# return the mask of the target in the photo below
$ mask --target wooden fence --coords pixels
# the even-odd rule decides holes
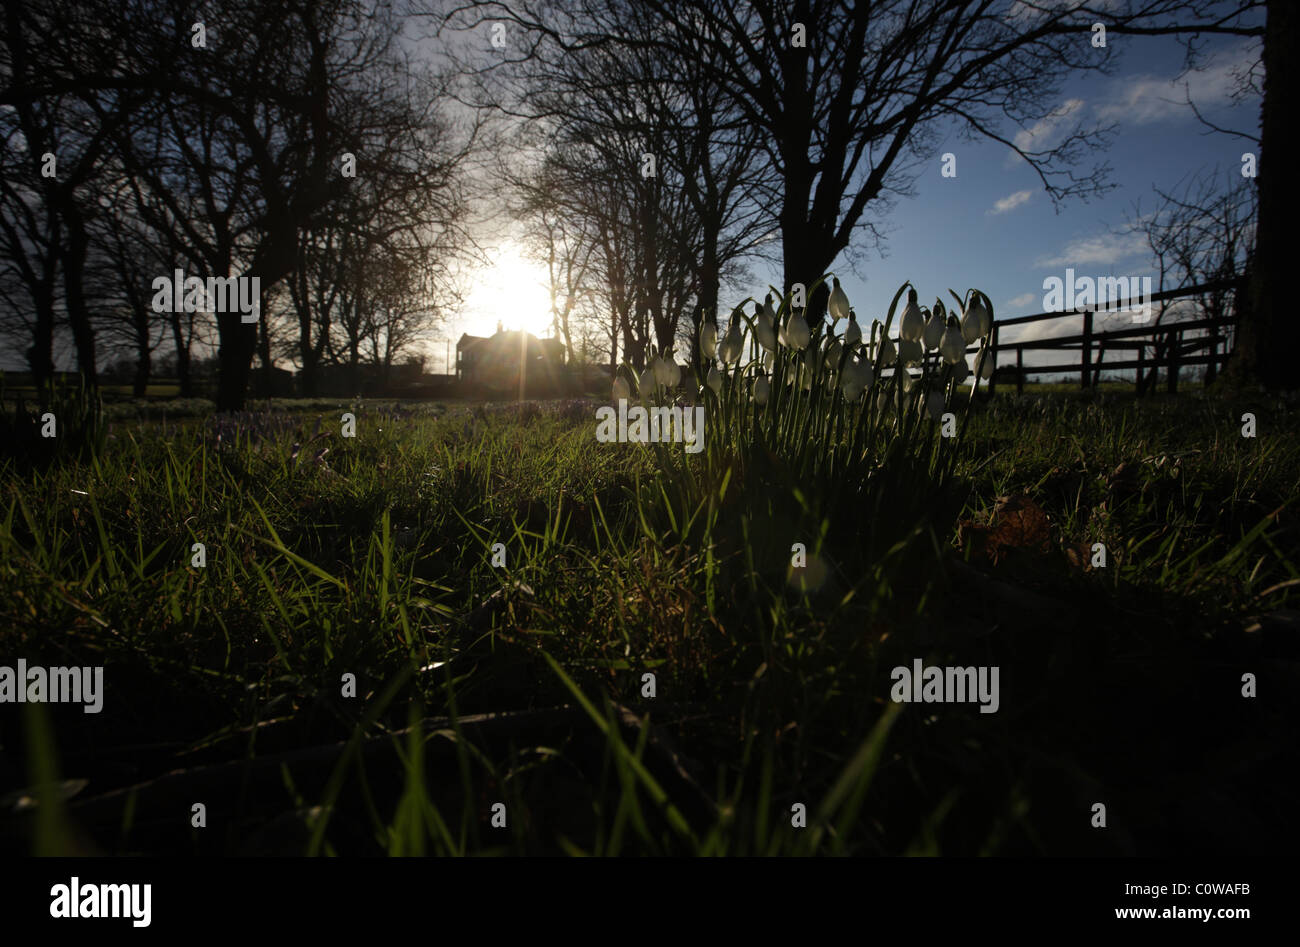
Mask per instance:
[[[1176,392],[1180,368],[1206,365],[1206,384],[1212,382],[1230,354],[1235,332],[1233,317],[1204,317],[1191,320],[1157,323],[1159,303],[1209,293],[1233,291],[1233,284],[1225,280],[1151,294],[1152,312],[1150,322],[1097,332],[1094,316],[1118,314],[1119,310],[1094,307],[1083,311],[1048,312],[995,321],[991,342],[992,356],[1015,351],[1015,367],[999,364],[988,386],[992,395],[999,380],[1006,382],[1012,375],[1018,393],[1023,393],[1026,376],[1045,374],[1078,374],[1081,389],[1095,386],[1102,371],[1134,370],[1138,394],[1144,393],[1148,374],[1165,367],[1168,391]],[[1081,334],[1012,342],[1000,342],[1000,332],[1008,327],[1081,316],[1084,320]],[[1048,365],[1025,366],[1024,352],[1037,350],[1078,353],[1067,362]],[[1108,350],[1130,357],[1105,362]],[[1146,300],[1129,300],[1122,304],[1123,308]],[[1229,302],[1223,308],[1236,310]],[[1147,349],[1154,350],[1149,359]]]

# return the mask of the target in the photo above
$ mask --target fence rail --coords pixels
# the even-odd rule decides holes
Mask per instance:
[[[989,393],[994,394],[998,380],[1013,374],[1018,394],[1023,392],[1026,375],[1077,373],[1082,389],[1096,385],[1102,371],[1134,370],[1138,394],[1145,390],[1148,373],[1166,369],[1168,391],[1176,392],[1180,369],[1205,364],[1207,383],[1212,382],[1231,353],[1231,342],[1235,340],[1235,317],[1209,317],[1166,323],[1154,321],[1119,329],[1096,331],[1094,324],[1095,314],[1110,315],[1144,303],[1159,303],[1210,293],[1234,290],[1234,283],[1226,279],[1152,294],[1147,300],[1129,300],[1116,306],[1059,312],[1046,312],[995,321],[991,342],[991,358],[1005,352],[1015,351],[1015,366],[999,365],[989,383]],[[999,336],[1004,328],[1078,316],[1084,317],[1080,334],[1002,343]],[[1037,350],[1079,352],[1078,358],[1066,363],[1032,366],[1024,366],[1024,352]],[[1135,352],[1137,357],[1105,363],[1106,351]],[[1147,356],[1148,347],[1155,349],[1151,357]]]

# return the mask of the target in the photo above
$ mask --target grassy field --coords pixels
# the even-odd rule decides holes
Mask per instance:
[[[715,398],[707,392],[708,448],[692,456],[679,444],[597,443],[595,401],[468,406],[279,402],[238,417],[120,412],[42,444],[11,419],[0,500],[0,664],[104,666],[103,712],[56,704],[0,704],[0,838],[11,852],[203,853],[1122,854],[1282,853],[1296,840],[1295,758],[1300,699],[1296,614],[1300,444],[1296,408],[1281,401],[1232,402],[1202,393],[1138,400],[1119,394],[976,398],[948,389],[960,436],[945,439],[931,420],[850,405],[814,386],[810,408],[790,389],[759,408],[738,376]],[[969,703],[900,703],[891,699],[891,669],[927,664],[1000,668],[998,712]],[[340,436],[345,411],[356,414],[356,437]],[[1242,437],[1243,413],[1256,415],[1257,437]],[[1243,697],[1244,673],[1256,675],[1257,696]]]

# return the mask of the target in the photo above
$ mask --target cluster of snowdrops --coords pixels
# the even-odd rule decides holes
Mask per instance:
[[[699,356],[697,379],[700,395],[722,398],[725,391],[747,390],[754,408],[763,408],[773,401],[798,400],[800,390],[813,402],[829,397],[852,404],[866,401],[876,415],[895,407],[899,416],[911,408],[938,421],[948,409],[959,385],[992,377],[995,359],[989,348],[994,309],[986,293],[970,288],[964,300],[949,289],[958,307],[950,311],[940,298],[929,308],[918,304],[916,290],[907,282],[896,293],[884,322],[875,319],[865,332],[838,279],[834,277],[827,308],[830,318],[810,327],[805,317],[805,290],[797,286],[774,305],[772,292],[761,303],[751,298],[735,308],[723,333],[711,319],[698,326]],[[613,399],[631,399],[634,389],[644,402],[681,385],[682,369],[668,353],[654,356],[641,374],[623,365],[613,379]],[[897,342],[889,332],[903,292],[908,296],[900,316]],[[966,351],[975,345],[972,362]],[[752,301],[753,313],[744,311]],[[842,333],[835,330],[846,321]]]

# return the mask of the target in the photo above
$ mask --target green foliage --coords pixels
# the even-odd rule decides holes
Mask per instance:
[[[705,452],[595,443],[593,402],[450,411],[358,404],[356,439],[339,437],[339,409],[121,425],[99,456],[42,467],[4,460],[0,523],[0,652],[47,665],[105,665],[109,691],[99,716],[51,707],[50,720],[32,720],[25,782],[15,788],[51,804],[7,816],[42,851],[63,851],[85,832],[101,850],[436,854],[489,853],[861,854],[1159,850],[1159,842],[1077,835],[1071,800],[1138,773],[1149,779],[1250,727],[1264,739],[1289,723],[1187,683],[1220,680],[1248,643],[1239,632],[1249,616],[1293,602],[1298,578],[1293,498],[1300,490],[1295,417],[1286,404],[1255,405],[1261,438],[1239,438],[1240,406],[1216,401],[964,401],[959,439],[940,439],[920,413],[845,404],[828,381],[754,405],[741,368],[712,405]],[[1053,525],[1051,550],[978,567],[999,583],[1062,603],[1068,617],[1045,621],[960,580],[957,517],[978,522],[1009,492],[1035,496]],[[128,807],[96,800],[124,778],[104,763],[130,755],[143,770],[132,781],[218,762],[249,760],[239,817],[225,829],[181,832],[157,816],[169,782],[147,785]],[[1016,695],[989,719],[963,706],[904,706],[889,701],[889,669],[923,655],[928,663],[1000,664]],[[1178,792],[1215,794],[1268,780],[1261,761],[1227,773],[1181,777]],[[1154,734],[1138,760],[1122,758],[1130,734],[1174,708],[1188,714],[1188,735]],[[1099,537],[1112,550],[1112,569],[1080,570],[1066,553]],[[790,567],[791,543],[828,565],[823,582]],[[494,802],[509,812],[506,829],[489,826]],[[640,696],[645,672],[658,676],[656,699]],[[207,567],[190,566],[194,542],[206,544]],[[342,675],[356,674],[357,698],[341,696]],[[807,806],[807,828],[790,825],[795,804]],[[490,565],[496,542],[506,545],[505,568]]]

